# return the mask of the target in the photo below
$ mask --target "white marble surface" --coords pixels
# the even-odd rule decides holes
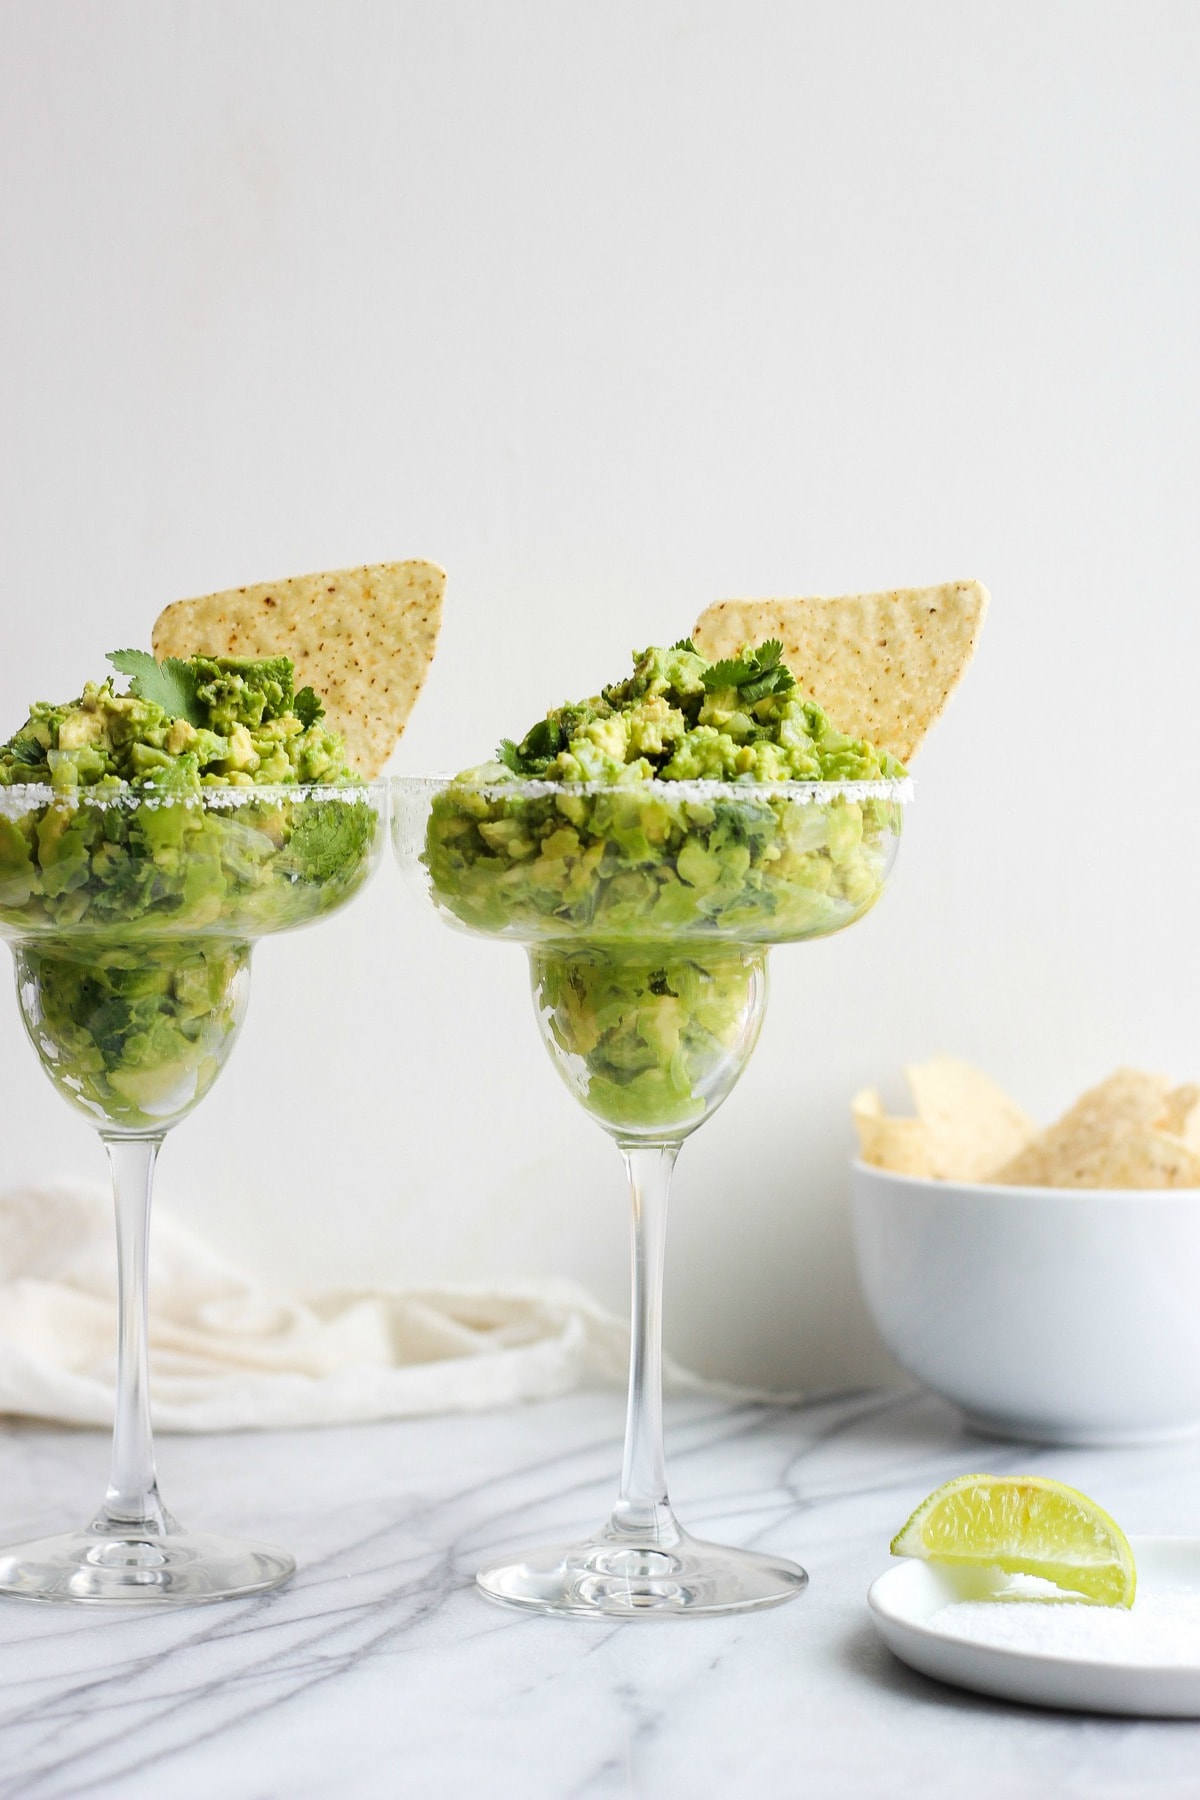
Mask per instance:
[[[1200,1724],[1089,1719],[1017,1708],[940,1688],[897,1665],[876,1639],[864,1605],[866,1585],[887,1562],[887,1539],[915,1501],[942,1480],[973,1467],[1050,1472],[1094,1492],[1131,1530],[1162,1534],[1200,1530],[1200,1446],[1114,1451],[1054,1451],[982,1443],[932,1399],[865,1395],[785,1411],[687,1399],[668,1407],[673,1499],[685,1523],[707,1535],[770,1546],[804,1561],[813,1579],[806,1595],[779,1610],[733,1620],[566,1623],[501,1612],[475,1595],[470,1572],[492,1550],[577,1534],[606,1513],[618,1459],[622,1406],[616,1394],[586,1394],[513,1412],[312,1432],[161,1440],[159,1466],[169,1503],[186,1522],[275,1539],[296,1551],[302,1570],[290,1587],[258,1600],[147,1617],[0,1603],[0,1793],[8,1800],[108,1794],[123,1800],[294,1800],[466,1796],[472,1800],[767,1799],[777,1796],[1009,1800],[1031,1797],[1195,1796],[1200,1788]],[[3,1430],[1,1529],[12,1538],[78,1523],[102,1487],[106,1450],[101,1436],[10,1424]]]

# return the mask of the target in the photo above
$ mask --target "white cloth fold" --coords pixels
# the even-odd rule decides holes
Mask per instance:
[[[212,1252],[170,1215],[156,1209],[150,1248],[151,1391],[154,1422],[160,1429],[190,1431],[293,1427],[471,1410],[560,1394],[588,1380],[624,1381],[629,1327],[572,1283],[557,1280],[484,1286],[340,1289],[299,1298],[280,1297]],[[98,1188],[59,1182],[0,1195],[0,1411],[83,1425],[108,1425],[113,1415],[116,1330],[115,1246],[110,1198]],[[708,1385],[672,1364],[668,1372],[674,1386],[701,1389]]]

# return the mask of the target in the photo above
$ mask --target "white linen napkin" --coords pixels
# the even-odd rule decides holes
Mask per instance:
[[[336,1289],[298,1299],[278,1296],[212,1252],[167,1213],[156,1208],[151,1234],[150,1321],[152,1407],[157,1428],[189,1432],[294,1427],[483,1408],[564,1393],[587,1380],[625,1381],[629,1327],[566,1280],[454,1287]],[[74,1424],[108,1425],[113,1415],[116,1329],[115,1245],[110,1196],[95,1187],[59,1182],[0,1195],[0,1411]],[[710,1385],[671,1364],[668,1377],[676,1387],[712,1390]]]

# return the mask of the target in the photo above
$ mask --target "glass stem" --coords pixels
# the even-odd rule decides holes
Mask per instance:
[[[671,1177],[679,1146],[674,1142],[651,1144],[627,1142],[620,1144],[630,1184],[632,1203],[632,1292],[630,1373],[624,1459],[620,1490],[609,1527],[612,1533],[666,1546],[677,1543],[680,1533],[668,1500],[662,1425],[662,1300],[666,1224]]]
[[[112,1173],[117,1231],[119,1323],[116,1398],[110,1481],[99,1526],[137,1527],[160,1535],[175,1525],[158,1494],[151,1429],[148,1360],[148,1238],[154,1168],[162,1137],[104,1139]]]

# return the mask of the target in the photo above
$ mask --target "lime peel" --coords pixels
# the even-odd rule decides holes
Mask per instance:
[[[1131,1607],[1136,1589],[1136,1568],[1129,1542],[1112,1517],[1082,1492],[1046,1477],[967,1474],[935,1490],[916,1509],[891,1544],[892,1554],[970,1569],[997,1569],[1008,1575],[1021,1574],[1046,1580],[1072,1598],[1110,1606]]]

